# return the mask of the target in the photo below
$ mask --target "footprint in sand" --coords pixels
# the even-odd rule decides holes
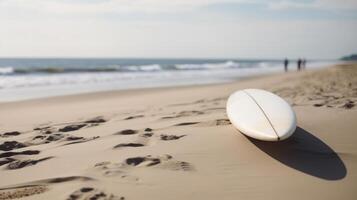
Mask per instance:
[[[37,131],[42,134],[50,134],[54,132],[56,132],[56,128],[55,127],[47,126],[45,127],[39,127],[32,129],[35,131]]]
[[[95,164],[94,168],[98,174],[99,173],[105,177],[117,177],[122,179],[123,181],[136,182],[140,180],[138,177],[128,174],[127,171],[123,170],[122,167],[122,163],[115,163],[107,161],[103,162],[102,162]]]
[[[355,102],[350,100],[349,100],[341,106],[343,107],[341,108],[349,109],[353,108],[355,106]]]
[[[124,169],[130,169],[140,167],[151,167],[164,169],[173,170],[187,171],[191,171],[194,169],[192,165],[190,163],[182,161],[178,161],[174,159],[171,155],[156,156],[146,155],[148,156],[143,156],[133,157],[127,158],[123,163],[122,161],[121,167]]]
[[[19,160],[14,160],[9,163],[6,167],[6,169],[10,170],[14,170],[30,166],[38,164],[40,162],[44,162],[42,161],[48,160],[55,157],[44,157],[46,158],[36,159]]]
[[[141,181],[141,178],[135,174],[137,168],[158,169],[170,170],[177,171],[193,171],[194,167],[190,163],[182,161],[178,161],[172,158],[172,156],[168,155],[153,157],[149,155],[145,156],[131,157],[126,159],[122,162],[116,163],[108,161],[102,162],[95,164],[94,169],[98,173],[105,177],[110,178],[114,178],[117,182],[119,177],[123,182],[133,182],[137,183],[137,182]]]
[[[10,151],[16,149],[27,147],[28,146],[24,144],[16,141],[6,141],[1,144],[0,145],[0,150],[5,151]]]
[[[25,150],[27,151],[13,152],[5,152],[0,154],[0,158],[5,158],[14,156],[19,155],[35,155],[40,153],[40,151],[36,150]]]
[[[44,134],[38,135],[32,138],[32,140],[25,143],[32,145],[38,145],[45,144],[53,142],[60,142],[65,143],[62,145],[67,145],[86,142],[99,138],[99,136],[90,137],[88,138],[75,136],[67,134],[59,133],[46,133]]]
[[[53,184],[66,182],[75,181],[93,181],[94,179],[89,177],[83,176],[68,176],[66,177],[62,177],[52,178],[44,180],[37,181],[34,183],[39,183],[44,184],[42,183],[49,184]]]
[[[34,195],[40,194],[45,192],[49,189],[45,186],[39,185],[34,185],[30,186],[24,186],[15,188],[5,189],[0,189],[0,199],[3,200],[16,199],[20,198],[27,197]]]
[[[130,129],[127,129],[120,131],[114,134],[117,135],[132,135],[138,133],[138,131]]]
[[[232,123],[228,120],[230,119],[216,119],[216,120],[200,122],[185,122],[172,125],[175,126],[188,126],[192,125],[209,126],[220,126],[229,125]]]
[[[36,150],[27,150],[25,151],[17,151],[19,152],[8,151],[0,154],[0,166],[7,164],[6,169],[11,170],[19,169],[25,167],[33,165],[35,165],[40,162],[53,158],[54,157],[47,157],[39,159],[32,159],[20,160],[16,158],[16,157],[20,155],[25,156],[32,155],[36,155],[40,153],[40,151]]]
[[[76,124],[68,125],[58,129],[54,126],[49,126],[37,128],[33,129],[39,131],[39,135],[33,137],[31,141],[27,142],[28,143],[32,145],[38,145],[52,142],[57,141],[66,143],[62,145],[67,145],[81,143],[90,141],[99,138],[99,136],[90,137],[88,138],[75,136],[63,133],[68,132],[75,131],[87,126],[90,127],[97,124],[106,122],[105,118],[100,117],[96,117],[85,121],[81,124]]]
[[[95,117],[91,119],[84,121],[84,123],[94,123],[98,124],[107,122],[107,120],[101,116],[97,116],[99,117]]]
[[[57,141],[66,143],[63,145],[66,145],[87,142],[99,138],[99,136],[89,137],[91,138],[79,137],[63,133],[68,132],[75,131],[87,126],[89,127],[99,123],[103,123],[107,121],[102,117],[96,117],[91,119],[87,120],[82,123],[80,123],[63,126],[59,124],[51,126],[39,127],[33,129],[36,135],[30,139],[27,138],[25,141],[6,141],[0,144],[0,150],[5,151],[9,151],[35,145],[45,144]],[[17,131],[7,132],[1,135],[1,137],[7,137],[20,135],[21,133]]]
[[[141,138],[142,137],[148,138],[153,136],[154,135],[153,131],[154,130],[150,128],[146,128],[145,130],[144,128],[144,133],[140,134]]]
[[[141,147],[145,146],[150,142],[150,138],[154,135],[153,131],[154,130],[150,128],[146,128],[144,131],[144,133],[139,134],[137,139],[136,140],[136,141],[125,143],[121,143],[117,145],[116,145],[112,148],[115,149],[130,147]],[[187,136],[185,135],[176,135],[160,134],[162,135],[158,136],[160,140],[167,141],[173,140],[177,140],[181,138]],[[115,134],[116,135],[133,135],[140,132],[140,131],[129,129],[125,129],[127,130],[123,130]]]
[[[148,155],[146,156],[131,157],[124,160],[123,162],[119,163],[104,162],[96,164],[97,168],[99,165],[102,169],[107,170],[114,170],[118,171],[118,170],[122,173],[129,170],[140,167],[141,168],[151,168],[151,167],[155,168],[172,170],[187,171],[192,171],[194,168],[190,163],[182,161],[178,161],[174,159],[171,155],[155,156]]]
[[[72,124],[74,125],[69,125],[62,128],[59,128],[58,131],[61,132],[66,132],[75,131],[80,129],[88,125],[86,124]]]
[[[125,143],[121,143],[117,145],[114,146],[113,149],[118,149],[132,147],[142,147],[148,145],[150,141],[150,137],[154,134],[151,132],[145,132],[145,133],[138,135],[137,135],[136,139],[132,142]],[[133,130],[129,129],[119,132],[121,133],[120,135],[132,135],[136,133],[139,131],[133,131]],[[129,132],[129,130],[130,130],[130,134],[125,133],[125,132]],[[123,132],[126,134],[121,134],[123,133]],[[136,132],[134,133],[132,132]]]
[[[32,196],[33,195],[41,194],[49,190],[50,190],[50,186],[60,183],[74,181],[79,181],[83,182],[93,180],[92,178],[81,176],[70,176],[68,177],[63,177],[53,178],[35,181],[29,182],[19,185],[12,187],[0,188],[0,199],[3,200],[11,199],[15,199]]]
[[[66,138],[66,141],[71,141],[73,142],[69,142],[62,145],[64,146],[65,145],[69,145],[81,143],[87,142],[100,138],[100,136],[96,136],[88,138],[80,137],[72,136],[70,136]]]
[[[176,126],[186,126],[198,124],[201,122],[182,122],[184,123],[180,123],[173,125]]]
[[[21,134],[22,133],[17,131],[14,131],[10,132],[6,132],[2,134],[0,134],[0,137],[7,137],[16,136]]]
[[[102,175],[106,177],[117,177],[121,178],[125,181],[135,182],[140,181],[140,178],[135,175],[135,168],[161,169],[177,171],[193,171],[194,167],[190,163],[173,159],[173,157],[169,155],[157,156],[153,156],[149,155],[145,156],[131,157],[126,159],[122,162],[116,163],[108,161],[102,162],[95,164],[94,169]]]
[[[160,137],[160,139],[166,141],[173,140],[177,140],[181,138],[187,136],[185,135],[171,135],[161,134]]]
[[[10,163],[16,160],[17,159],[11,158],[3,158],[5,159],[0,159],[0,166]]]
[[[112,194],[105,193],[104,191],[91,187],[83,187],[75,191],[71,194],[69,196],[67,199],[68,200],[125,200],[125,197],[119,197]]]
[[[135,116],[130,116],[123,119],[126,120],[130,120],[139,118],[143,118],[145,116],[143,115],[133,115]]]
[[[139,143],[122,143],[120,144],[119,144],[113,147],[114,149],[118,148],[127,147],[141,147],[146,145]]]
[[[153,136],[153,132],[147,132],[140,135],[142,137],[147,137],[145,138],[152,137]]]
[[[33,129],[33,130],[38,131],[49,134],[53,132],[69,132],[76,131],[85,127],[89,127],[96,126],[103,123],[107,122],[107,120],[101,116],[99,116],[81,122],[73,123],[67,123],[53,124],[52,126],[38,127]],[[64,126],[63,125],[63,124],[68,124]]]

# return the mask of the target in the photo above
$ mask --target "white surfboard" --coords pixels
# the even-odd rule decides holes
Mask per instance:
[[[284,100],[280,97],[268,91],[257,89],[246,89],[237,91],[230,96],[227,102],[226,109],[228,117],[231,122],[239,131],[248,136],[257,139],[267,141],[278,141],[286,139],[292,135],[296,128],[296,116],[291,106]]]

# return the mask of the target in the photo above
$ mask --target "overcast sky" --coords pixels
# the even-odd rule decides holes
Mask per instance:
[[[332,59],[353,53],[357,53],[357,0],[179,0],[0,0],[0,57],[141,57],[170,58],[280,58],[284,57],[295,58],[299,57]]]

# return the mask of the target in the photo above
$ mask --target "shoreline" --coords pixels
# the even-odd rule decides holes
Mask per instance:
[[[167,87],[188,86],[197,85],[216,84],[233,82],[237,80],[242,80],[253,77],[266,76],[274,74],[279,74],[283,72],[283,67],[278,67],[274,67],[230,68],[224,69],[188,70],[168,71],[146,72],[118,72],[108,73],[104,72],[92,73],[70,73],[48,74],[8,75],[1,76],[2,80],[0,84],[0,102],[8,102],[59,96],[107,91],[126,90],[148,88]],[[331,65],[334,63],[315,63],[310,66],[308,70],[315,70],[322,67]],[[200,77],[198,80],[196,77]]]
[[[307,72],[302,70],[301,72],[295,71],[290,71],[288,72],[279,72],[263,74],[258,74],[244,77],[240,77],[235,80],[229,82],[207,83],[199,84],[179,85],[175,86],[175,85],[162,86],[142,88],[117,89],[101,90],[97,91],[81,92],[80,93],[59,95],[53,96],[37,97],[25,99],[14,100],[4,101],[0,101],[0,105],[5,104],[19,103],[22,102],[42,100],[49,100],[59,98],[73,98],[83,96],[83,98],[86,96],[90,97],[100,95],[114,95],[120,93],[126,93],[137,92],[163,90],[168,89],[166,90],[175,89],[188,88],[207,87],[219,85],[224,85],[237,84],[241,82],[254,80],[258,80],[267,77],[279,77],[285,74],[286,75],[291,74],[302,73]],[[307,71],[315,71],[321,70],[332,67],[335,65],[330,65],[332,66],[327,66],[323,68],[313,69],[308,69]]]

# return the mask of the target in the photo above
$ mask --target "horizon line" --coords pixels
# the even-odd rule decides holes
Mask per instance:
[[[107,56],[109,57],[104,56],[100,57],[80,56],[76,57],[66,56],[45,56],[41,57],[37,56],[14,56],[4,57],[0,56],[0,59],[138,59],[159,60],[269,60],[273,61],[278,60],[283,60],[286,58],[290,60],[296,60],[300,58],[302,59],[317,60],[328,60],[330,61],[339,60],[343,57],[337,58],[316,58],[298,57],[288,58],[290,57],[272,58],[255,58],[249,57],[243,58],[235,57],[237,58],[229,57],[129,57],[121,57]]]

